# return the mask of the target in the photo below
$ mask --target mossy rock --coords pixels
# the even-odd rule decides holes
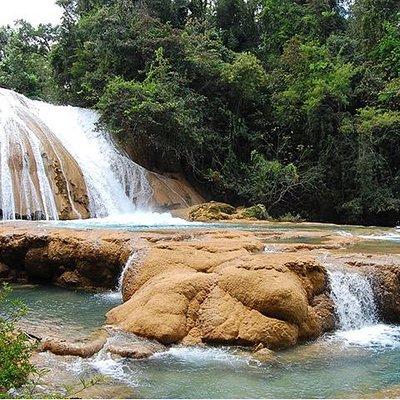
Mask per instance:
[[[189,213],[189,219],[192,221],[201,221],[201,222],[217,220],[227,220],[232,219],[236,211],[235,207],[225,203],[211,201],[211,202],[198,205],[192,208],[192,209]]]

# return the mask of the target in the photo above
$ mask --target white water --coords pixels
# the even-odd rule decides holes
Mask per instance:
[[[52,140],[58,140],[76,161],[82,171],[88,191],[90,214],[93,218],[124,214],[132,214],[138,209],[145,209],[153,193],[146,177],[146,170],[135,163],[119,151],[107,133],[97,129],[98,114],[91,110],[67,106],[57,106],[37,101],[33,101],[15,92],[0,88],[0,202],[3,213],[3,219],[15,219],[15,213],[22,215],[41,211],[46,219],[58,219],[58,212],[46,168],[46,154],[42,141],[43,139],[55,153],[63,172],[62,158],[58,153]],[[64,175],[70,201],[78,219],[80,214],[74,208],[68,178]],[[43,137],[38,139],[38,126]],[[21,169],[21,177],[14,174]],[[37,181],[36,186],[33,181]]]
[[[38,116],[48,126],[78,163],[83,173],[88,190],[90,213],[93,218],[126,213],[133,213],[136,208],[146,207],[152,194],[152,190],[148,183],[145,170],[120,152],[116,147],[108,133],[97,129],[96,125],[99,118],[97,113],[91,110],[68,106],[55,106],[47,103],[34,101],[32,105],[37,109]]]
[[[335,303],[337,316],[338,316],[340,328],[343,330],[358,329],[378,322],[377,311],[373,290],[367,277],[356,272],[341,270],[333,270],[329,272],[331,288],[331,296]]]
[[[95,228],[99,229],[106,228],[113,228],[122,230],[143,227],[159,227],[182,226],[188,225],[193,226],[202,225],[202,223],[194,222],[196,223],[189,222],[183,219],[172,217],[170,213],[159,213],[148,211],[141,211],[139,210],[129,214],[122,214],[112,215],[102,218],[93,218],[82,220],[73,220],[52,222],[52,224],[62,227],[66,227],[82,229],[91,229]]]
[[[396,348],[400,347],[400,327],[392,325],[385,324],[380,321],[378,315],[378,309],[372,287],[368,277],[362,274],[352,271],[336,269],[327,270],[330,278],[331,290],[331,296],[334,301],[339,322],[339,329],[333,337],[333,341],[339,341],[351,346],[378,348]]]
[[[134,265],[135,261],[137,261],[139,257],[139,253],[135,251],[130,255],[130,256],[125,264],[125,265],[119,277],[117,289],[119,293],[122,293],[124,280],[125,276],[129,269],[131,269]]]
[[[9,90],[0,89],[0,173],[1,181],[0,202],[3,215],[3,219],[15,219],[15,214],[28,214],[28,219],[31,213],[40,210],[46,219],[58,219],[58,214],[54,198],[46,172],[43,155],[43,151],[40,140],[36,135],[31,125],[32,121],[37,123],[34,112],[28,99]],[[17,176],[15,172],[17,165],[21,170],[21,176]],[[33,185],[33,179],[38,181],[37,185]],[[35,171],[35,177],[32,176],[32,171]],[[20,208],[18,208],[18,199]]]

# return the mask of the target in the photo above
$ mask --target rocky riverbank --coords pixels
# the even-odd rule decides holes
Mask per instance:
[[[314,339],[335,327],[334,307],[329,295],[329,283],[325,267],[329,250],[329,262],[348,268],[353,268],[372,276],[382,315],[389,321],[397,321],[399,313],[399,261],[397,256],[387,257],[335,254],[334,252],[353,245],[359,238],[330,233],[322,230],[290,232],[267,230],[249,231],[204,229],[175,231],[133,232],[102,230],[75,230],[44,227],[40,224],[34,228],[29,223],[7,224],[0,226],[0,279],[15,282],[43,282],[74,289],[99,290],[115,288],[124,266],[123,295],[124,303],[110,311],[107,316],[107,323],[139,336],[154,339],[164,344],[180,343],[189,344],[209,343],[261,346],[273,349],[289,347],[306,340]]]

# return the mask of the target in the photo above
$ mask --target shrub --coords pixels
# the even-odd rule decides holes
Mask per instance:
[[[242,211],[242,215],[247,218],[255,218],[261,220],[265,220],[270,219],[270,217],[267,211],[265,206],[262,204],[258,204],[253,206],[246,208]]]
[[[30,359],[33,349],[33,345],[30,341],[27,335],[16,328],[16,322],[26,313],[27,309],[23,303],[17,300],[12,300],[9,296],[12,290],[8,285],[4,284],[0,290],[0,390],[0,398],[8,397],[7,392],[11,389],[17,388],[24,384],[27,380],[29,375],[35,371],[35,367],[31,364]]]

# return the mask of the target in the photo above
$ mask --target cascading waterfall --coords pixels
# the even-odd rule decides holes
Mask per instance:
[[[2,219],[14,219],[18,215],[26,214],[29,216],[40,209],[46,219],[57,219],[58,215],[54,197],[46,171],[44,162],[42,145],[32,123],[33,117],[30,113],[25,98],[11,91],[0,89],[0,151],[1,201]]]
[[[372,287],[367,277],[356,272],[336,269],[328,270],[330,279],[331,289],[331,296],[334,301],[336,308],[336,312],[339,320],[340,328],[344,330],[358,329],[378,323],[378,317],[377,308]]]
[[[98,115],[95,111],[69,106],[57,106],[37,101],[33,101],[15,92],[0,88],[0,202],[3,219],[14,219],[23,216],[28,219],[33,218],[57,219],[68,202],[69,216],[80,219],[81,213],[78,209],[82,202],[76,192],[76,182],[72,182],[72,175],[77,181],[82,174],[89,203],[89,213],[92,218],[131,213],[138,208],[146,208],[153,193],[146,176],[146,170],[135,163],[118,150],[108,133],[97,129]],[[60,201],[60,193],[65,196]]]
[[[148,203],[152,194],[152,190],[146,178],[146,170],[135,163],[118,150],[107,132],[96,129],[99,117],[96,111],[68,106],[56,106],[42,102],[34,101],[33,104],[36,108],[39,116],[53,132],[78,163],[83,173],[88,191],[91,217],[97,218],[112,215],[132,213],[137,208],[145,207]]]

